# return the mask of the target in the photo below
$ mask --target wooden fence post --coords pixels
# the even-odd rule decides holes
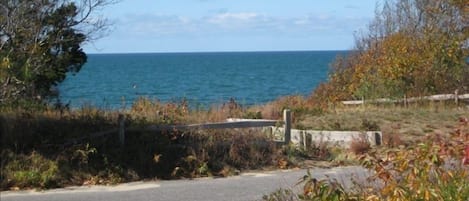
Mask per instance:
[[[119,114],[118,119],[119,130],[118,133],[120,145],[124,145],[125,143],[125,118],[123,114]]]
[[[285,109],[284,112],[283,116],[285,125],[284,123],[285,140],[285,144],[289,144],[291,140],[291,111],[289,109]]]
[[[307,143],[306,139],[307,139],[306,131],[304,131],[303,134],[303,144],[304,150],[307,150]]]
[[[455,92],[454,96],[455,100],[456,107],[457,105],[458,107],[458,101],[459,103],[458,99],[459,99],[458,89],[456,89]]]
[[[404,107],[407,108],[408,107],[408,103],[407,96],[408,95],[404,94]]]

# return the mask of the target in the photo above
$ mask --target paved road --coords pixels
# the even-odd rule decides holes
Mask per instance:
[[[261,200],[262,196],[270,193],[280,188],[300,189],[300,186],[295,186],[299,178],[301,178],[306,174],[306,170],[293,170],[251,173],[244,173],[240,175],[226,178],[205,178],[190,180],[156,181],[148,182],[137,182],[122,184],[114,186],[70,187],[70,188],[51,190],[40,192],[29,191],[13,192],[1,192],[0,197],[2,201],[18,201],[22,200],[35,201],[66,201],[88,201],[92,200],[107,201],[145,201],[149,200],[156,201],[182,201],[186,200],[195,201],[219,201],[223,200],[238,201]],[[311,172],[315,178],[323,178],[327,175],[349,185],[351,177],[358,178],[364,178],[367,171],[360,167],[340,167],[329,169],[313,169]]]

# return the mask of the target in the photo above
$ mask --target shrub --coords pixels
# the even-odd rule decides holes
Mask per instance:
[[[327,103],[350,99],[362,99],[415,97],[426,95],[444,93],[453,93],[457,88],[461,92],[466,91],[469,84],[469,71],[467,59],[468,55],[467,46],[462,45],[468,38],[467,29],[458,28],[466,24],[469,17],[467,10],[467,1],[461,0],[453,1],[433,0],[422,2],[418,0],[384,0],[381,7],[377,7],[375,17],[365,31],[357,32],[354,49],[346,56],[337,58],[332,64],[332,68],[328,81],[317,86],[310,100],[325,107]]]

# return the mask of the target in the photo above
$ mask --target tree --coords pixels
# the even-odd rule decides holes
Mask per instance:
[[[324,94],[333,98],[321,98],[329,100],[360,98],[401,98],[405,95],[410,96],[418,96],[439,93],[452,93],[456,90],[463,91],[468,91],[469,81],[469,67],[467,61],[469,54],[469,4],[467,0],[386,0],[381,8],[376,10],[376,16],[367,29],[356,36],[356,47],[349,56],[336,61],[332,64],[334,68],[329,77],[329,81],[316,90],[314,94]],[[328,92],[324,92],[327,88]]]
[[[41,101],[52,95],[51,88],[64,80],[68,72],[77,73],[88,58],[80,45],[100,37],[106,30],[108,24],[106,20],[94,15],[99,9],[113,2],[113,0],[0,0],[0,84],[1,88],[0,95],[0,104],[21,99],[27,99]]]

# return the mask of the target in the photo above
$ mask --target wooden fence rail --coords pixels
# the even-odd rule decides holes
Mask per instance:
[[[125,118],[123,114],[119,114],[118,119],[118,128],[105,131],[96,132],[79,138],[72,139],[65,143],[65,145],[78,143],[86,139],[99,137],[103,136],[117,133],[121,145],[125,145],[125,133],[130,131],[131,132],[143,132],[148,131],[152,132],[169,131],[180,130],[178,131],[201,129],[225,129],[244,128],[267,127],[277,126],[280,124],[284,124],[285,134],[285,142],[286,144],[290,143],[291,117],[291,111],[287,109],[284,112],[284,120],[282,121],[262,119],[227,119],[227,122],[206,123],[200,124],[176,125],[152,125],[145,128],[128,127],[127,129],[125,126]]]
[[[311,146],[313,142],[327,141],[333,144],[339,144],[345,147],[356,138],[364,135],[371,145],[380,145],[382,140],[382,136],[380,131],[371,131],[367,132],[353,131],[328,131],[302,130],[292,129],[291,115],[292,115],[290,110],[286,109],[283,114],[283,121],[260,119],[227,119],[227,122],[206,123],[200,124],[176,125],[151,125],[143,128],[139,127],[125,127],[125,119],[123,114],[120,114],[118,118],[118,128],[113,129],[90,134],[82,137],[73,139],[69,141],[70,144],[74,144],[90,138],[94,138],[117,133],[118,140],[121,146],[125,146],[125,136],[126,132],[150,132],[173,131],[182,131],[202,129],[226,129],[245,128],[268,127],[272,128],[272,135],[283,135],[283,140],[277,142],[284,144],[289,144],[290,142],[297,145],[303,145],[306,150],[308,142]],[[283,123],[283,127],[279,126]]]
[[[200,124],[178,125],[152,125],[145,128],[125,128],[124,122],[119,115],[119,140],[121,145],[125,145],[125,131],[141,132],[146,131],[157,131],[155,132],[163,131],[167,131],[178,130],[182,131],[186,130],[203,129],[225,129],[244,128],[267,127],[275,126],[280,123],[284,123],[285,133],[285,142],[286,144],[290,143],[291,117],[291,111],[285,108],[284,113],[284,120],[283,122],[275,120],[259,119],[228,119],[227,122],[206,123]]]
[[[416,102],[424,100],[436,101],[453,100],[454,100],[456,104],[458,104],[460,100],[469,100],[469,94],[460,94],[456,93],[454,94],[442,94],[429,96],[419,97],[406,98],[394,100],[393,99],[385,98],[369,100],[358,100],[342,101],[342,104],[347,105],[360,105],[366,103],[401,103],[408,104],[406,103]]]
[[[275,120],[265,120],[257,121],[242,120],[244,121],[228,122],[224,122],[208,123],[200,124],[178,125],[153,125],[146,128],[128,128],[124,130],[131,131],[161,131],[182,130],[205,129],[226,129],[239,128],[262,127],[274,126],[279,122]]]

